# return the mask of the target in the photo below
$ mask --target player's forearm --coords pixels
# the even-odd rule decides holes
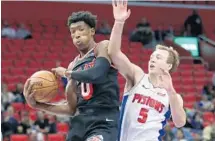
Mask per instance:
[[[178,98],[177,94],[171,94],[170,96],[169,94],[170,107],[173,121],[176,127],[179,127],[177,128],[184,126],[186,122],[186,114],[184,110],[183,105],[181,105],[179,97]]]
[[[61,115],[70,116],[74,115],[75,111],[75,109],[70,108],[68,104],[69,103],[59,104],[60,105],[54,104],[38,103],[37,104],[36,109],[44,111],[50,114],[57,115]]]
[[[104,79],[108,72],[110,67],[110,63],[109,63],[108,59],[107,59],[104,57],[98,57],[95,62],[94,66],[91,68],[84,70],[79,71],[75,71],[71,72],[71,78],[78,81],[86,83],[100,83],[104,82]]]
[[[114,26],[113,26],[111,34],[108,48],[108,52],[110,56],[115,55],[119,52],[122,50],[120,50],[121,48],[121,41],[123,30],[124,24],[123,22],[119,22],[115,21]]]

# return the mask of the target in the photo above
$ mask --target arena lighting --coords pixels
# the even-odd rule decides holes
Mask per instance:
[[[190,51],[191,55],[194,57],[199,57],[199,49],[198,42],[198,38],[194,37],[176,37],[173,39],[174,43],[175,43],[179,45],[185,49],[189,51]]]

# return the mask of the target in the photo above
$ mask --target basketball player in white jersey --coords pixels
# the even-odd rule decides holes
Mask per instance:
[[[170,73],[174,71],[179,64],[179,58],[178,54],[174,49],[159,45],[156,46],[156,50],[152,53],[150,59],[148,63],[148,69],[149,73],[147,74],[139,67],[131,62],[120,49],[121,45],[121,38],[123,30],[124,23],[126,19],[130,16],[130,10],[127,10],[127,0],[117,0],[113,2],[113,12],[115,20],[110,39],[108,49],[108,53],[112,61],[122,75],[126,79],[125,92],[123,97],[123,101],[121,107],[121,112],[119,137],[119,141],[155,141],[162,140],[162,136],[164,135],[164,127],[168,119],[171,115],[174,123],[176,127],[181,127],[185,125],[186,120],[186,116],[185,112],[183,108],[183,101],[181,97],[175,90],[172,83],[172,79]]]

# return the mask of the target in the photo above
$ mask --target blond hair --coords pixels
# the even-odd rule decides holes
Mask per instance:
[[[177,51],[173,49],[174,48],[170,46],[170,47],[165,46],[161,45],[157,44],[159,45],[156,45],[156,50],[160,49],[158,50],[164,50],[168,51],[169,55],[167,59],[167,63],[172,64],[172,68],[168,71],[171,72],[177,71],[176,70],[179,65],[180,61],[179,55]]]

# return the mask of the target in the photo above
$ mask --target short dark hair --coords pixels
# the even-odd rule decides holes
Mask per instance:
[[[67,24],[69,28],[71,24],[74,23],[81,21],[82,21],[84,22],[92,28],[96,28],[96,22],[97,16],[92,14],[91,12],[87,11],[81,11],[77,12],[73,12],[71,16],[68,17],[68,21]]]

